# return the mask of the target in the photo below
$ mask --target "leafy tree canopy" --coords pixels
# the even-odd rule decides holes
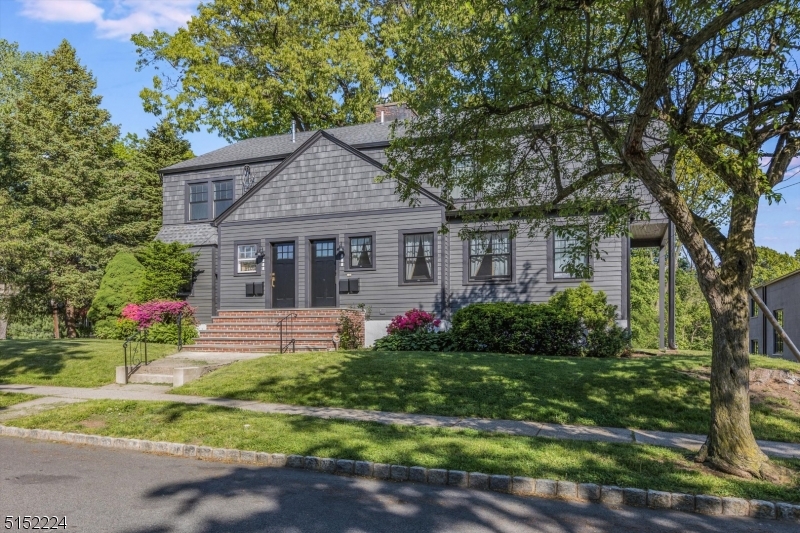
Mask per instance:
[[[768,247],[760,246],[757,249],[757,259],[753,271],[753,277],[752,284],[756,285],[777,278],[794,271],[800,269],[800,261],[797,257],[799,249],[794,255],[778,252]]]
[[[470,200],[467,220],[530,225],[531,230],[566,231],[583,238],[576,247],[596,246],[604,235],[625,235],[630,217],[647,216],[635,199],[651,197],[671,220],[696,269],[702,294],[709,306],[713,333],[710,434],[698,458],[728,473],[774,480],[786,475],[759,450],[749,423],[748,295],[756,256],[754,232],[759,199],[779,200],[775,189],[800,151],[800,68],[800,11],[795,0],[742,0],[702,2],[651,0],[606,0],[587,3],[476,0],[468,3],[416,0],[391,45],[401,72],[409,84],[408,101],[421,116],[394,140],[388,161],[393,175],[409,181],[398,180],[398,190],[411,201],[424,182],[449,192],[461,189]],[[730,207],[716,211],[718,219],[696,212],[672,177],[680,150],[689,150],[715,178],[713,198],[725,198]],[[569,230],[555,229],[554,209],[567,218]]]
[[[175,120],[182,131],[197,131],[202,123],[229,140],[288,132],[293,119],[300,131],[369,121],[381,90],[393,83],[393,62],[378,34],[380,19],[372,2],[343,2],[329,0],[311,0],[280,2],[265,2],[254,0],[214,0],[200,5],[187,26],[172,34],[156,30],[152,35],[136,34],[132,39],[138,48],[140,66],[156,65],[170,68],[163,76],[154,78],[152,88],[144,89],[141,94],[146,110]]]
[[[155,240],[142,247],[136,254],[136,258],[144,268],[143,278],[136,291],[135,302],[145,302],[155,300],[174,300],[183,289],[192,282],[195,256],[188,250],[190,246],[175,242],[167,243]]]

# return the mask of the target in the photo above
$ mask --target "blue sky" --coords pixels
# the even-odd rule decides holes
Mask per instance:
[[[82,62],[92,71],[98,82],[98,93],[103,96],[103,106],[111,112],[113,121],[120,125],[123,133],[132,132],[141,135],[156,123],[156,118],[144,112],[138,94],[143,87],[150,85],[154,71],[135,72],[137,55],[134,46],[129,39],[130,35],[139,31],[150,32],[155,29],[173,31],[186,22],[195,11],[198,0],[0,0],[0,37],[19,44],[22,50],[44,52],[54,49],[65,37],[76,48]],[[781,203],[770,206],[764,201],[760,207],[756,236],[757,243],[784,252],[793,252],[800,247],[800,174],[796,174],[780,191],[785,197]],[[196,154],[201,154],[226,145],[226,141],[213,133],[201,132],[187,135]]]

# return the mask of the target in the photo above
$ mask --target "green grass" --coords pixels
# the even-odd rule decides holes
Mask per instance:
[[[99,386],[115,382],[115,367],[123,364],[122,341],[87,339],[66,339],[62,340],[0,340],[0,384],[20,384],[89,387]],[[172,353],[177,349],[171,345],[148,344],[148,358],[156,359]]]
[[[287,354],[236,363],[178,389],[175,393],[313,406],[327,406],[425,414],[539,421],[544,422],[649,429],[703,434],[708,431],[709,405],[709,383],[685,374],[711,364],[708,356],[672,356],[614,359],[521,356],[493,354],[358,351]],[[761,404],[753,409],[752,424],[758,438],[800,443],[800,414],[775,406]],[[753,359],[754,366],[792,365],[787,361],[757,357]],[[800,371],[800,365],[794,364],[793,370]]]
[[[6,393],[0,392],[0,411],[6,408],[16,404],[21,403],[35,399],[39,397],[34,395],[11,393]]]
[[[462,470],[618,485],[663,490],[800,502],[800,478],[785,486],[736,478],[710,472],[692,461],[691,455],[661,447],[575,441],[563,441],[492,434],[475,431],[410,427],[330,420],[298,416],[263,414],[212,406],[199,406],[162,402],[90,401],[7,422],[15,426],[174,442],[277,453],[309,455]],[[779,461],[797,471],[800,461]]]

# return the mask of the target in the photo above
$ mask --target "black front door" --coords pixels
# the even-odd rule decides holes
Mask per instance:
[[[335,277],[336,273],[335,240],[321,240],[311,242],[311,307],[336,307],[336,282]]]
[[[271,278],[272,308],[295,308],[295,242],[287,242],[285,243],[274,243],[272,246],[272,271]]]

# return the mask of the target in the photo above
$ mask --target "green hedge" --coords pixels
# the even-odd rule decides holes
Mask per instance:
[[[453,315],[451,331],[456,349],[464,351],[495,352],[521,354],[561,355],[574,355],[581,343],[583,338],[580,319],[572,313],[563,313],[550,304],[519,304],[500,303],[473,304],[459,310]]]
[[[447,332],[417,331],[412,333],[394,333],[382,338],[376,340],[374,344],[374,350],[391,351],[432,351],[443,352],[452,351],[453,347],[452,333]]]

